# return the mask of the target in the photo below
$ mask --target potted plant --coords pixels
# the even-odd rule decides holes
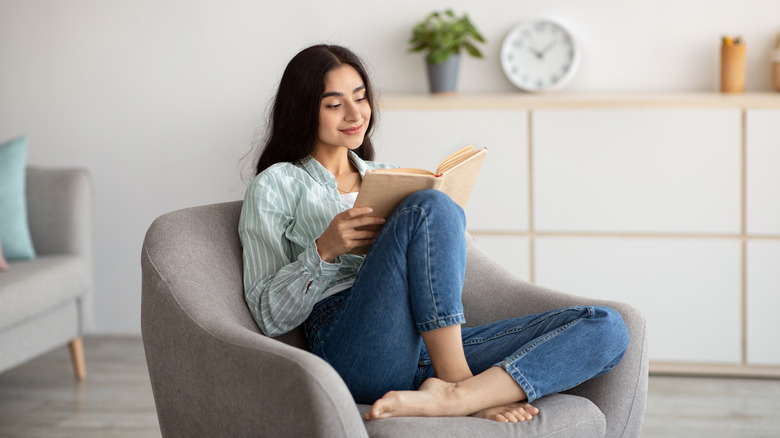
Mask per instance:
[[[485,42],[484,38],[471,22],[466,14],[458,18],[452,10],[448,9],[442,12],[434,12],[428,15],[426,19],[414,27],[412,37],[410,41],[412,45],[410,52],[418,52],[427,51],[426,59],[430,89],[432,93],[454,93],[456,86],[461,50],[465,50],[468,54],[477,58],[483,58],[482,54],[475,44]]]

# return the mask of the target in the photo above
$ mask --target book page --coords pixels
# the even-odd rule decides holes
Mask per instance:
[[[386,169],[375,169],[370,171],[373,173],[382,173],[403,174],[416,174],[434,176],[433,172],[428,171],[428,170],[412,168],[390,168]]]
[[[444,175],[438,179],[441,179],[439,190],[448,194],[453,201],[462,207],[466,205],[478,176],[482,165],[486,156],[487,149],[483,149],[473,154],[466,160],[456,164],[455,167],[448,169]]]
[[[459,163],[464,161],[477,152],[473,145],[469,145],[457,151],[443,160],[439,165],[436,170],[436,175],[440,175],[444,174],[447,170],[455,166]]]

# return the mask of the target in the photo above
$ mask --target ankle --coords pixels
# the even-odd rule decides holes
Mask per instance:
[[[463,381],[473,377],[473,375],[470,370],[471,369],[466,368],[466,369],[449,370],[445,370],[435,371],[436,377],[446,382],[455,383]]]
[[[478,408],[478,404],[475,404],[473,387],[472,389],[471,385],[466,384],[467,380],[451,383],[449,390],[447,400],[452,403],[452,406],[459,410],[461,415],[469,415],[479,410]]]

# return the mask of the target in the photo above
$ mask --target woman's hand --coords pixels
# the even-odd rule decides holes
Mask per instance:
[[[369,207],[360,208],[353,208],[336,215],[324,232],[316,241],[318,251],[322,261],[332,262],[335,258],[352,250],[373,243],[379,232],[367,230],[356,230],[358,228],[370,225],[384,225],[385,218],[368,216],[374,211]]]

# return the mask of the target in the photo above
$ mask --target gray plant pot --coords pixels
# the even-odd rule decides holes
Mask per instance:
[[[427,66],[430,91],[432,93],[455,93],[461,55],[451,55],[447,60],[442,63],[436,64],[431,64],[425,61]]]

